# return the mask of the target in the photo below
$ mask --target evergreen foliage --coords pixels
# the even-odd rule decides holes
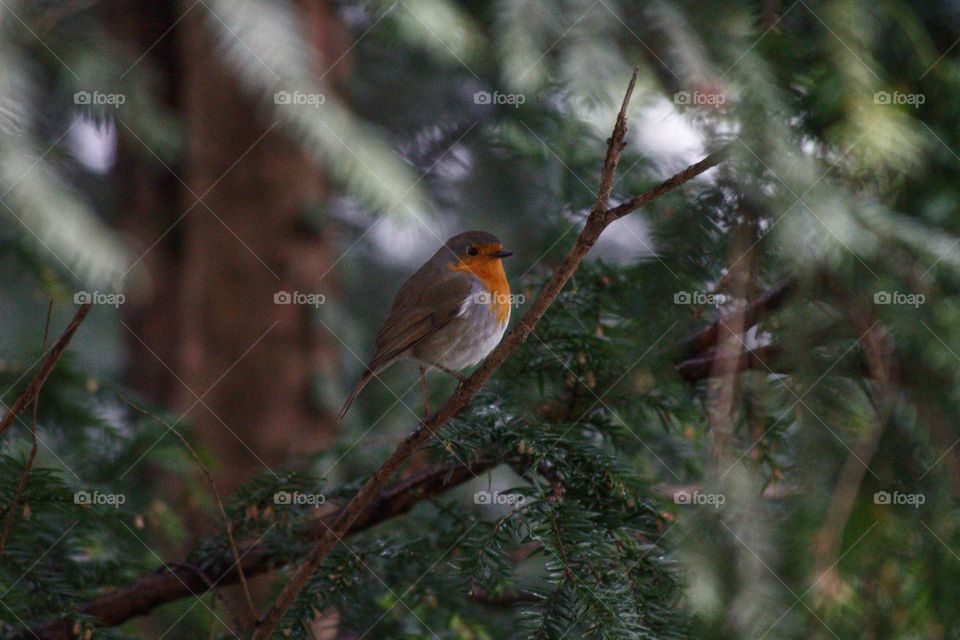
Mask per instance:
[[[410,507],[354,532],[327,558],[282,622],[277,638],[314,638],[325,625],[362,638],[538,639],[803,638],[950,638],[960,623],[960,546],[957,373],[960,368],[960,253],[957,180],[960,13],[949,2],[585,2],[411,0],[332,3],[352,41],[351,70],[336,93],[315,79],[291,2],[220,0],[197,6],[239,80],[328,173],[338,194],[304,218],[353,240],[378,223],[399,234],[490,223],[518,253],[509,271],[514,290],[530,301],[567,250],[592,204],[610,126],[633,64],[640,64],[640,79],[615,202],[641,193],[688,163],[658,129],[690,137],[694,159],[723,147],[730,156],[717,170],[667,195],[611,228],[538,326],[469,407],[450,421],[396,484],[429,469],[490,462],[451,486],[413,491]],[[218,582],[236,583],[235,557],[197,460],[163,424],[130,408],[127,398],[157,414],[195,444],[204,465],[218,466],[181,417],[139,399],[125,382],[122,331],[116,311],[99,307],[41,390],[36,427],[39,452],[13,509],[31,447],[32,407],[1,437],[0,524],[11,523],[0,562],[0,638],[21,638],[60,618],[94,638],[243,636],[234,601]],[[0,15],[0,274],[4,324],[0,341],[0,397],[8,407],[36,371],[46,299],[55,299],[53,333],[69,319],[74,291],[134,287],[109,179],[83,165],[65,130],[94,124],[93,132],[127,127],[172,165],[184,159],[184,133],[146,69],[123,75],[136,58],[105,34],[92,2],[11,2]],[[401,395],[371,384],[329,450],[250,479],[225,502],[244,561],[266,574],[265,603],[309,550],[327,515],[349,499],[417,419],[420,399],[411,368],[384,377]],[[378,254],[383,245],[368,238],[339,265],[351,294],[336,318],[320,308],[317,319],[352,345],[369,342],[408,264]],[[731,323],[743,305],[786,280],[795,286],[786,303],[744,328],[740,349],[777,348],[738,375],[683,378],[676,365],[723,350],[692,354],[683,340],[719,318]],[[102,628],[82,607],[150,576],[182,571],[218,588],[158,605],[149,616]],[[277,90],[325,93],[324,109],[283,110],[272,99]],[[71,96],[94,87],[130,97],[121,107],[77,109]],[[317,397],[331,405],[343,398],[344,381],[318,382]],[[477,102],[478,91],[525,97],[520,105]],[[455,390],[451,380],[430,378],[434,404]],[[317,496],[320,506],[278,502],[279,494]],[[726,102],[713,109],[673,97],[681,94]],[[344,354],[345,381],[363,364]],[[688,505],[694,494],[723,501]]]

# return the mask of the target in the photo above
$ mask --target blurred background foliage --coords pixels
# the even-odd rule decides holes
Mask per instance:
[[[342,425],[332,418],[371,351],[372,339],[399,284],[449,236],[468,228],[492,231],[516,254],[507,264],[520,315],[574,239],[594,199],[607,137],[633,67],[640,69],[614,201],[638,194],[714,150],[729,154],[720,167],[611,226],[534,333],[469,409],[450,423],[404,478],[437,464],[489,460],[488,468],[450,491],[427,496],[407,513],[351,537],[328,560],[284,621],[282,638],[951,638],[960,621],[959,461],[960,219],[957,215],[960,120],[960,6],[953,2],[512,0],[1,1],[0,11],[0,376],[6,408],[29,381],[42,354],[47,304],[53,300],[49,345],[86,295],[98,303],[42,391],[35,424],[38,453],[16,502],[32,444],[31,409],[3,435],[0,498],[5,526],[0,571],[0,634],[19,638],[62,616],[78,636],[96,625],[81,606],[166,566],[194,568],[215,584],[230,552],[202,464],[216,477],[238,540],[255,540],[277,570],[250,583],[261,607],[311,545],[305,534],[324,510],[277,504],[278,491],[321,492],[331,505],[348,497],[414,425],[421,411],[415,367],[396,367],[368,388]],[[251,622],[236,586],[170,603],[92,637],[242,637]],[[323,294],[323,305],[274,304],[277,292]],[[781,285],[786,300],[744,315],[744,306]],[[123,497],[120,505],[77,504],[77,491]],[[712,344],[683,341],[720,317]],[[430,378],[434,404],[454,390],[449,379]],[[167,428],[180,431],[197,451],[196,459]],[[503,490],[505,505],[477,499]]]

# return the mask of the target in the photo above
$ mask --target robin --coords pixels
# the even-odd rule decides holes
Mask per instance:
[[[400,359],[411,358],[419,362],[425,410],[428,415],[426,376],[427,369],[436,369],[464,381],[458,370],[476,364],[490,353],[503,337],[510,317],[510,290],[501,259],[511,255],[494,235],[479,231],[470,231],[452,237],[415,273],[401,287],[394,300],[389,314],[375,341],[375,354],[341,409],[337,421],[342,419],[355,399],[370,380]]]

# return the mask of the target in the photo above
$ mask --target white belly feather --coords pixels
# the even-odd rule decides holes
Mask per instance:
[[[489,295],[478,280],[474,285],[472,292],[461,305],[459,314],[449,323],[414,349],[413,357],[427,364],[436,364],[451,370],[458,370],[476,364],[489,354],[500,341],[505,333],[508,322],[499,324],[495,306],[489,304]]]

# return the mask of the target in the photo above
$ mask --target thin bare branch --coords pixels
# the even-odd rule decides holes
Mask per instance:
[[[233,526],[225,510],[222,498],[212,475],[188,440],[171,425],[159,417],[140,407],[121,394],[120,398],[136,411],[152,419],[166,427],[168,431],[174,434],[189,452],[206,477],[210,485],[219,509],[220,516],[224,525],[230,547],[238,570],[239,578],[251,618],[255,618],[257,614],[244,572],[239,551],[233,533]]]
[[[616,171],[622,152],[626,145],[625,140],[627,129],[627,110],[635,85],[639,71],[639,67],[635,67],[619,110],[613,131],[608,141],[608,146],[601,172],[601,177],[596,200],[593,210],[597,213],[603,212],[605,214],[609,206],[609,201],[616,179]]]
[[[662,196],[717,165],[725,159],[727,153],[723,150],[712,154],[645,192],[628,200],[609,210],[609,218],[614,219],[620,218],[633,212],[650,202]]]
[[[45,382],[56,363],[62,355],[76,331],[91,309],[92,305],[88,303],[80,306],[77,312],[64,332],[43,359],[37,373],[0,421],[0,435],[14,422],[17,417],[33,400]]]
[[[747,305],[744,309],[736,311],[714,322],[678,343],[678,351],[684,355],[690,357],[703,354],[708,350],[716,346],[723,326],[730,325],[738,314],[743,314],[743,320],[746,327],[753,326],[763,317],[780,309],[797,288],[797,281],[789,279],[773,287],[765,292]]]
[[[779,373],[779,366],[781,355],[781,351],[776,345],[765,345],[740,353],[735,356],[719,356],[715,349],[702,356],[687,359],[681,362],[676,366],[676,370],[686,382],[695,382],[709,378],[714,371],[721,370],[740,372],[759,368],[763,373],[769,373],[768,367]],[[721,367],[717,367],[717,360],[729,359]]]
[[[4,555],[9,534],[16,517],[20,501],[25,490],[38,450],[37,429],[40,391],[42,387],[42,383],[38,386],[36,394],[33,400],[31,429],[32,445],[25,467],[17,486],[4,522],[2,533],[0,537],[0,558]],[[41,351],[46,351],[53,305],[52,298],[48,304]]]
[[[168,603],[202,594],[212,589],[237,584],[240,580],[235,559],[231,553],[217,559],[211,559],[203,571],[189,563],[173,563],[130,584],[113,590],[80,607],[79,611],[104,627],[116,626]],[[491,458],[482,458],[467,465],[446,463],[433,466],[382,491],[350,529],[348,535],[359,533],[390,519],[406,514],[418,504],[472,479],[497,464]],[[239,547],[243,549],[242,566],[244,574],[249,577],[266,573],[277,568],[277,558],[266,550],[262,541],[240,541]],[[24,632],[20,637],[24,640],[70,640],[74,637],[74,620],[60,619]],[[304,534],[306,540],[319,540],[341,513],[336,512],[318,519]]]

